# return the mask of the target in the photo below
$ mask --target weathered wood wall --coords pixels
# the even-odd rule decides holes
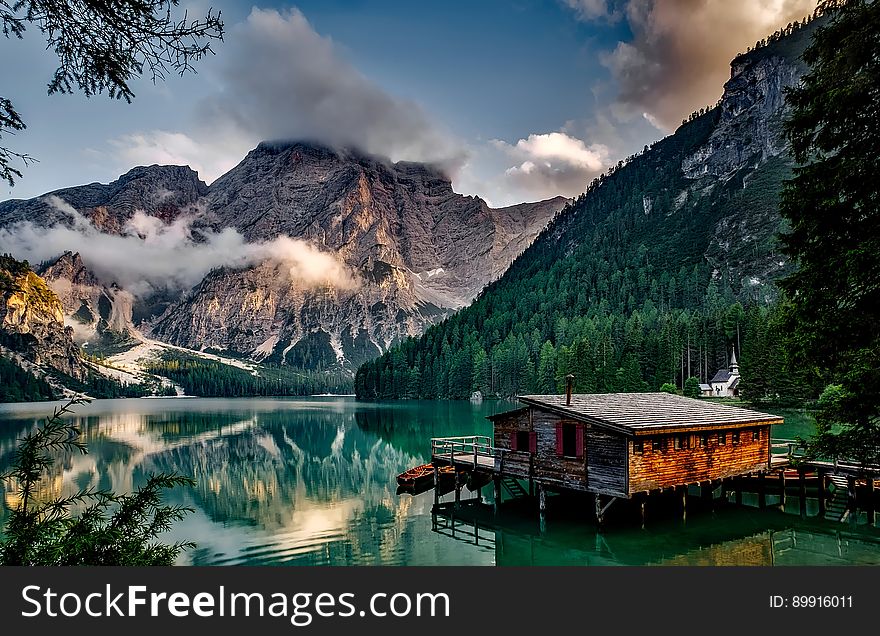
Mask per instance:
[[[685,435],[689,447],[675,448],[675,434],[663,435],[645,435],[629,441],[629,480],[628,489],[630,493],[718,479],[768,469],[770,436],[770,427],[766,425],[741,429],[732,428]],[[726,444],[719,444],[719,433],[726,434]],[[739,431],[739,442],[734,444],[733,437],[734,431]],[[637,452],[635,445],[641,441],[643,446],[642,453]],[[654,442],[660,440],[661,450],[654,450]],[[700,444],[701,435],[705,435],[707,444]]]
[[[522,449],[504,454],[503,467],[500,459],[496,459],[496,469],[508,474],[524,478],[532,477],[536,482],[577,490],[619,495],[626,495],[626,440],[622,437],[542,409],[531,408],[527,413],[512,412],[511,415],[494,419],[494,443],[497,448],[510,449],[512,436],[518,431],[534,432],[534,456]],[[576,453],[572,456],[560,456],[557,435],[557,425],[569,425],[574,427],[581,440],[576,442]]]
[[[580,491],[587,490],[587,474],[585,457],[561,456],[557,455],[557,424],[577,426],[581,437],[580,448],[585,449],[586,430],[583,424],[548,411],[532,408],[531,413],[533,429],[537,434],[537,450],[534,462],[534,475],[540,482]]]
[[[494,425],[494,447],[511,451],[511,435],[519,431],[532,432],[531,419],[528,408],[497,416],[493,421]],[[529,478],[529,467],[530,459],[528,450],[503,453],[503,467],[501,458],[496,456],[495,463],[495,470],[500,472],[503,468],[503,473],[525,478]]]
[[[627,495],[627,440],[623,436],[612,433],[598,427],[593,426],[587,430],[587,460],[588,490],[602,494],[619,495]]]

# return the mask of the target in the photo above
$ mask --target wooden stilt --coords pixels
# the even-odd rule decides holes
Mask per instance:
[[[687,502],[688,486],[683,486],[679,488],[680,492],[680,504],[682,519],[683,521],[686,520],[687,506]]]
[[[543,484],[537,484],[538,496],[539,512],[543,515],[546,511],[546,492]]]
[[[850,519],[854,520],[857,507],[856,502],[856,485],[854,476],[848,476],[847,481],[847,508],[850,512]]]
[[[866,481],[867,490],[866,497],[866,501],[867,521],[869,525],[876,525],[877,521],[874,487],[874,478],[867,478]]]
[[[594,495],[595,507],[595,515],[597,524],[601,527],[604,521],[603,510],[601,502],[601,497],[598,493]]]
[[[804,468],[800,468],[798,472],[799,494],[799,508],[801,517],[805,518],[807,514],[806,482],[806,474]]]
[[[639,508],[640,520],[641,528],[644,529],[646,520],[646,506],[648,495],[647,493],[640,496],[639,499]]]
[[[720,496],[721,500],[727,503],[728,497],[729,484],[727,479],[722,479],[720,485]]]
[[[765,472],[761,471],[758,474],[758,502],[759,508],[763,509],[766,508],[765,476]]]
[[[534,454],[530,453],[529,458],[529,478],[528,483],[529,493],[529,497],[534,497],[534,481],[533,474]]]
[[[433,462],[433,472],[434,494],[434,506],[438,505],[440,496],[439,493],[439,468],[437,464]]]
[[[735,502],[738,506],[742,505],[742,479],[738,477],[735,480]]]
[[[779,509],[782,513],[785,511],[786,495],[786,481],[785,472],[782,468],[778,473],[779,477],[780,498],[779,499]]]
[[[456,508],[460,507],[461,497],[462,484],[460,478],[460,473],[456,472],[455,479],[455,506]]]
[[[820,469],[818,472],[818,504],[819,508],[818,513],[821,518],[825,517],[826,512],[827,476],[825,470]]]
[[[704,503],[712,504],[713,500],[714,486],[711,481],[706,481],[701,486],[701,497]]]

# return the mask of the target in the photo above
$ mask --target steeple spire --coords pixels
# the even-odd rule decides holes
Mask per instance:
[[[737,361],[735,349],[733,349],[731,353],[730,366],[729,370],[732,375],[739,375],[739,366]]]

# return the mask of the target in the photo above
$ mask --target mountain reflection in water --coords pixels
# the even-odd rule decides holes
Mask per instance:
[[[46,498],[87,486],[127,492],[143,482],[148,472],[173,471],[195,478],[197,486],[173,492],[172,501],[196,510],[178,525],[169,538],[193,539],[199,547],[183,555],[181,563],[200,565],[249,564],[330,565],[373,564],[410,565],[459,564],[489,565],[592,564],[703,564],[880,563],[880,548],[872,531],[849,532],[832,524],[803,523],[796,517],[772,511],[730,510],[691,516],[685,524],[661,520],[644,530],[624,527],[599,535],[585,518],[550,517],[542,534],[532,513],[504,513],[501,525],[478,530],[484,540],[478,544],[436,531],[430,492],[416,497],[396,494],[396,475],[428,459],[430,437],[491,432],[485,416],[515,407],[510,401],[361,403],[348,398],[312,398],[308,399],[267,399],[107,400],[77,407],[75,419],[85,435],[90,454],[62,456],[40,494]],[[0,469],[6,465],[17,438],[52,409],[44,404],[0,405]],[[0,485],[0,495],[11,504],[13,494]]]

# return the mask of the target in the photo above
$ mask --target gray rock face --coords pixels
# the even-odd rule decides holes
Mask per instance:
[[[46,226],[70,221],[70,216],[51,204],[50,197],[54,195],[68,204],[89,219],[100,229],[108,232],[119,233],[135,211],[140,210],[167,221],[184,212],[196,212],[195,205],[199,198],[207,193],[207,186],[198,179],[197,173],[186,166],[154,166],[136,167],[109,184],[94,183],[87,185],[61,189],[30,200],[9,200],[0,202],[0,225],[6,226],[23,221],[30,221],[37,225]]]
[[[803,72],[803,65],[794,60],[777,56],[755,57],[743,56],[732,63],[732,78],[726,83],[721,103],[720,119],[707,144],[683,161],[682,170],[687,178],[696,179],[707,176],[725,180],[732,178],[738,171],[746,167],[755,168],[762,162],[787,152],[787,145],[782,135],[781,122],[785,112],[784,88],[796,85]]]
[[[107,287],[86,267],[79,253],[65,252],[54,262],[43,267],[38,272],[59,299],[63,308],[66,324],[72,328],[74,340],[78,342],[86,342],[109,331],[124,335],[131,325],[132,298],[127,292],[115,286]]]
[[[813,24],[780,41],[738,57],[731,63],[731,78],[725,85],[718,122],[706,143],[682,162],[682,172],[692,183],[680,196],[698,196],[722,183],[735,184],[742,191],[726,204],[728,209],[715,226],[706,256],[716,278],[728,280],[738,295],[766,302],[775,298],[777,292],[773,283],[786,273],[790,265],[777,244],[776,235],[784,228],[778,212],[780,182],[790,176],[793,164],[783,130],[783,124],[786,114],[785,89],[798,83],[806,68],[800,58],[815,28]]]
[[[565,203],[565,198],[492,210],[482,199],[455,194],[448,178],[427,165],[408,163],[389,164],[378,158],[301,143],[289,144],[261,143],[240,165],[213,183],[203,203],[207,212],[202,222],[213,230],[232,226],[252,242],[284,235],[300,238],[337,257],[355,273],[355,289],[309,287],[285,278],[277,266],[266,264],[246,270],[221,269],[214,272],[160,318],[152,328],[153,336],[180,346],[226,348],[268,360],[312,368],[341,364],[351,367],[379,354],[402,337],[418,335],[429,325],[470,302],[487,283],[498,277]]]
[[[480,198],[456,195],[448,178],[430,166],[404,162],[393,164],[376,157],[304,143],[261,143],[238,166],[207,187],[188,167],[158,166],[136,168],[109,185],[95,184],[53,192],[107,233],[123,233],[126,222],[139,209],[168,222],[184,214],[195,219],[194,231],[235,228],[248,242],[266,242],[287,235],[335,257],[352,274],[353,286],[309,286],[270,262],[242,269],[219,268],[179,298],[164,298],[160,304],[144,298],[134,303],[135,321],[154,338],[193,349],[218,348],[306,368],[353,367],[404,337],[421,333],[427,326],[470,302],[486,284],[499,277],[567,201],[563,198],[493,210]],[[91,330],[124,329],[132,317],[132,301],[119,298],[120,291],[86,273],[90,255],[63,255],[45,274],[61,298],[67,315]],[[47,197],[0,203],[0,226],[27,220],[43,226],[70,221]]]

